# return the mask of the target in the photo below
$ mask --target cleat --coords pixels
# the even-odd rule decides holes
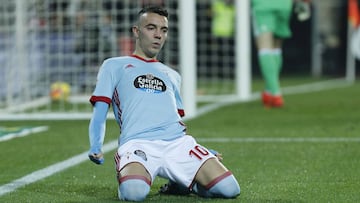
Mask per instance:
[[[272,96],[272,99],[271,106],[277,108],[283,107],[284,103],[283,99],[281,95],[276,95],[278,96]]]
[[[170,181],[169,182],[160,187],[159,193],[161,194],[174,195],[189,195],[191,193],[190,189],[184,186],[182,186],[174,182]]]
[[[262,95],[262,100],[264,107],[269,108],[272,106],[272,95],[267,92],[263,91],[261,97]]]

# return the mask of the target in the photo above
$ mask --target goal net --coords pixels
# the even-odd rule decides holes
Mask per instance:
[[[249,98],[261,88],[252,81],[260,77],[252,38],[247,38],[251,32],[249,14],[250,0],[239,0],[229,1],[233,7],[228,12],[229,21],[225,21],[224,31],[215,27],[224,22],[216,21],[215,0],[83,0],[0,0],[0,119],[47,119],[51,118],[60,119],[90,118],[92,106],[87,102],[95,86],[97,71],[103,60],[109,57],[131,54],[135,45],[129,30],[139,9],[145,5],[152,4],[162,5],[168,9],[170,26],[168,41],[159,56],[159,60],[188,76],[183,78],[183,83],[194,85],[183,88],[183,92],[194,92],[194,96],[190,94],[184,94],[184,100],[195,106],[190,114],[195,114],[199,105],[217,102],[236,101]],[[338,19],[328,22],[321,22],[327,19],[326,11],[331,12],[343,11],[345,5],[333,4],[328,1],[321,1],[314,6],[316,20],[300,23],[294,23],[294,37],[285,44],[286,54],[284,73],[303,75],[308,78],[331,75],[337,77],[344,77],[346,65],[341,54],[344,50],[343,27],[343,22]],[[189,59],[185,54],[194,53]],[[188,35],[192,28],[194,35]]]

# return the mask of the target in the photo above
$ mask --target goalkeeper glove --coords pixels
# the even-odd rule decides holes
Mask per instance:
[[[310,3],[302,1],[303,0],[299,0],[295,2],[294,11],[297,15],[297,17],[299,21],[303,21],[308,20],[311,16],[311,14]]]

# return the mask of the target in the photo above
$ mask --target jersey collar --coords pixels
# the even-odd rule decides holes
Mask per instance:
[[[143,61],[148,62],[158,62],[158,60],[156,59],[145,59],[137,55],[133,54],[129,55],[132,57],[134,57]]]

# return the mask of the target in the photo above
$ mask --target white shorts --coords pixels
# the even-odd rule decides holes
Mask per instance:
[[[123,167],[132,162],[136,162],[140,163],[144,166],[151,176],[151,182],[154,182],[156,176],[166,178],[188,187],[192,184],[196,174],[205,161],[211,158],[215,158],[215,156],[204,147],[198,144],[192,136],[186,135],[184,137],[169,141],[155,140],[157,141],[141,140],[132,140],[119,147],[115,156],[116,169],[118,173]]]

